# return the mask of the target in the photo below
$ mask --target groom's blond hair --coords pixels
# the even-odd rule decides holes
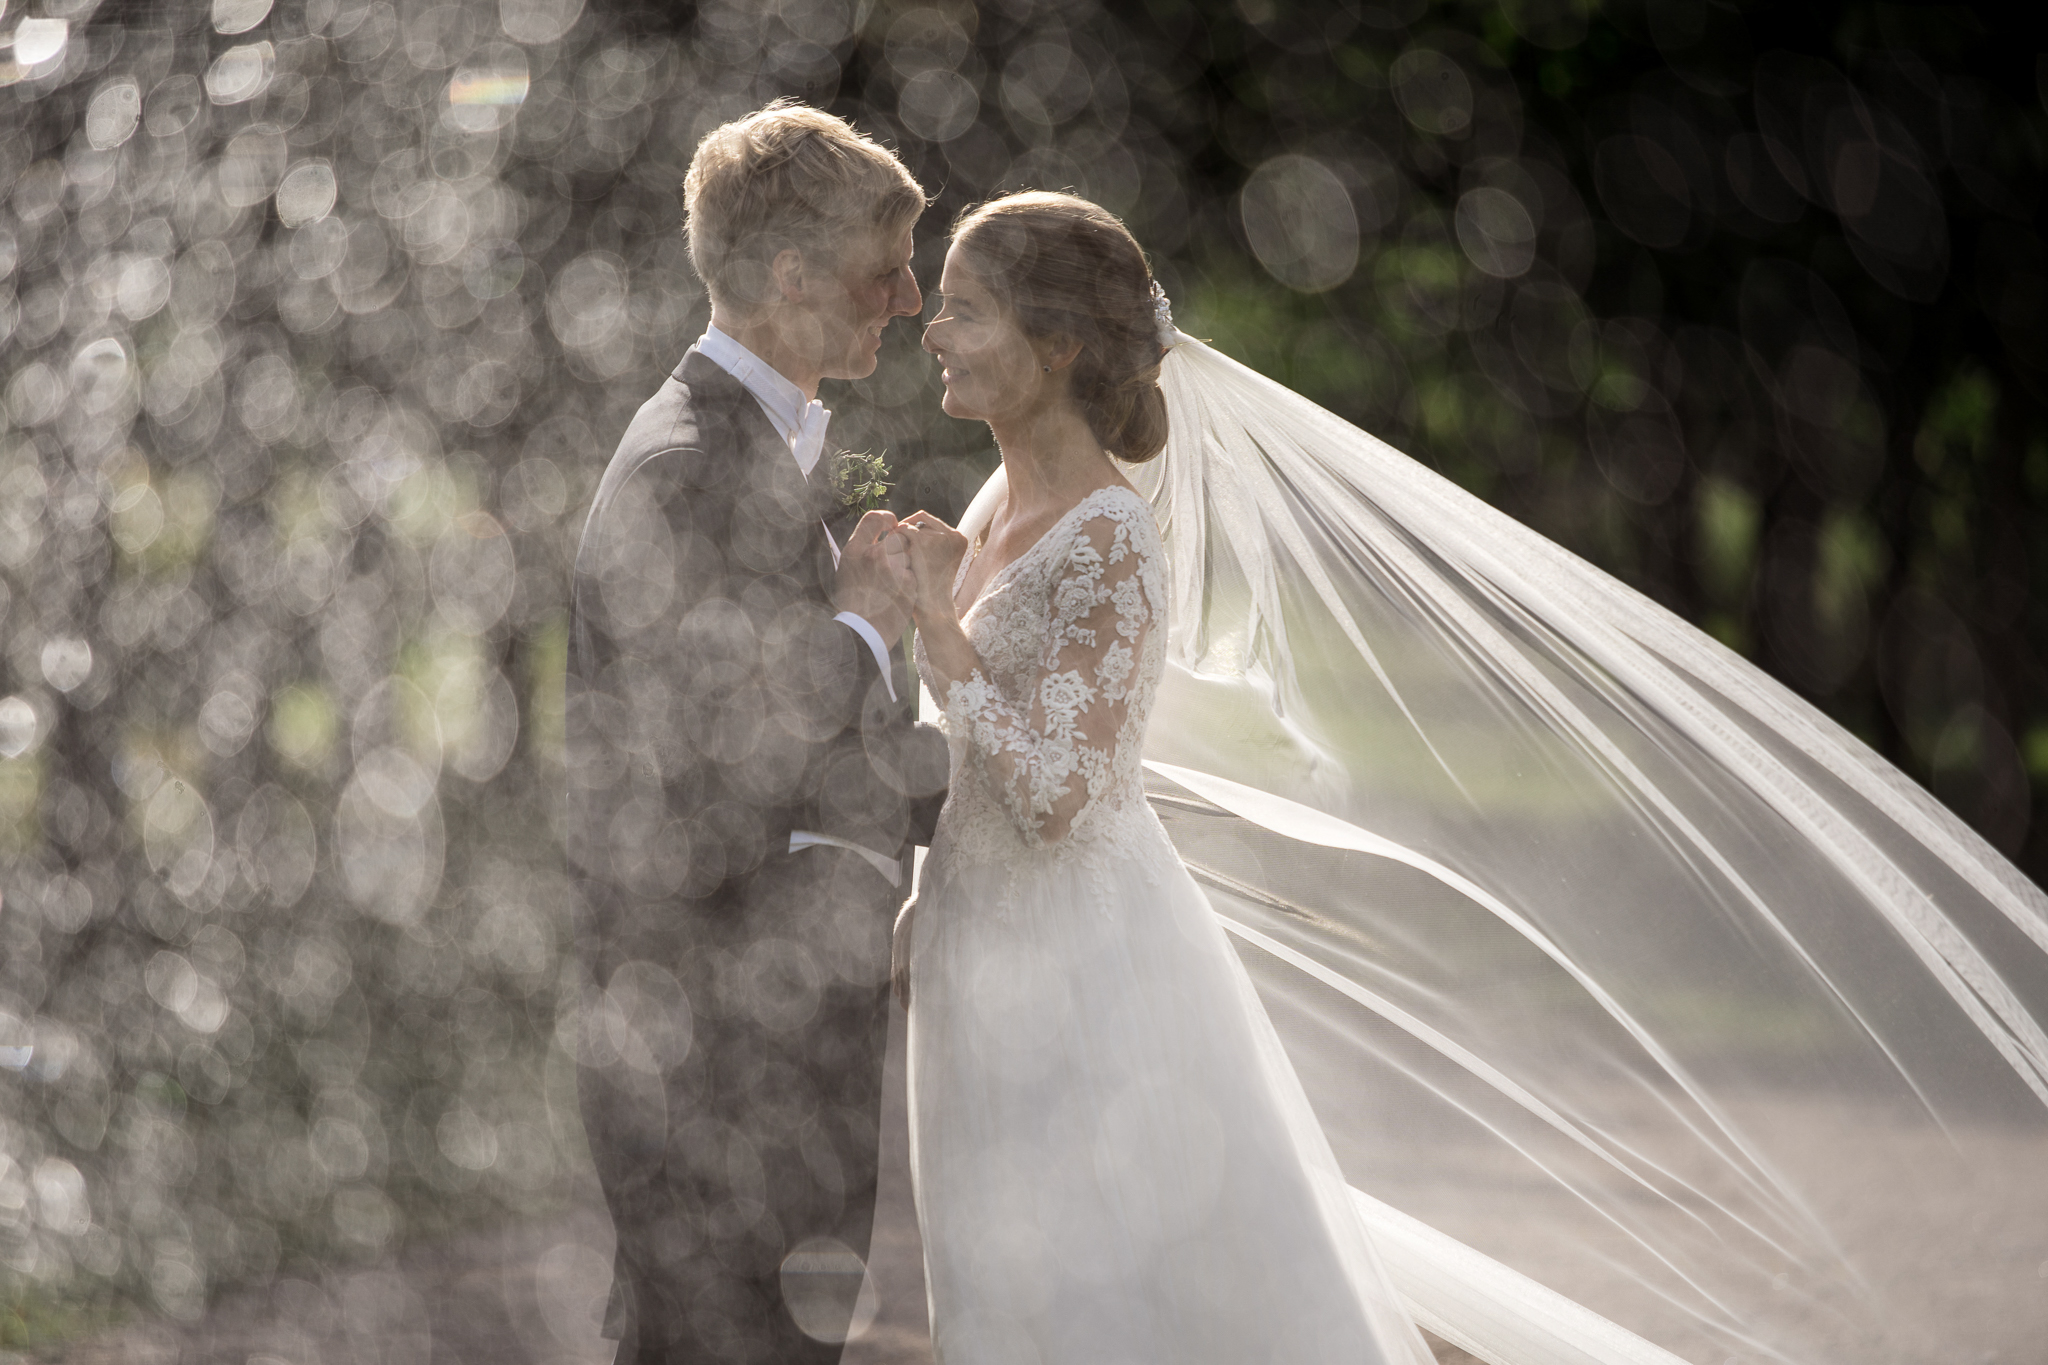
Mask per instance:
[[[833,258],[851,235],[867,231],[906,232],[929,203],[922,189],[895,155],[839,118],[791,100],[779,100],[750,115],[712,130],[699,143],[684,181],[685,229],[692,264],[716,303],[751,312],[769,298],[769,264],[783,248]]]

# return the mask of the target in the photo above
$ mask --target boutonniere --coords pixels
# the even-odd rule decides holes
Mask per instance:
[[[890,470],[882,452],[841,452],[833,458],[830,487],[840,506],[856,516],[882,507],[890,486],[888,479]]]

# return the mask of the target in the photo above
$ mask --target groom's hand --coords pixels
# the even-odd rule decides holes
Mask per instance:
[[[835,609],[851,612],[870,622],[886,641],[900,638],[909,621],[909,586],[912,582],[907,547],[897,529],[897,519],[890,511],[872,510],[861,518],[842,550],[833,590]]]

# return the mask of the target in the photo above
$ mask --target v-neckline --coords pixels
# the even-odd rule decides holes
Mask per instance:
[[[1110,484],[1091,491],[1053,522],[1022,552],[991,574],[975,597],[959,615],[963,621],[992,596],[1006,578],[1038,552],[1065,523],[1093,501],[1105,494],[1121,492],[1136,498],[1141,497],[1136,492],[1117,484]],[[956,595],[966,574],[988,542],[985,538],[981,546],[975,547],[964,557],[956,574],[954,589]]]

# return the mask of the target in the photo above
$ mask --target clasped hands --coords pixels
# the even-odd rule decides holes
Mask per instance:
[[[968,544],[965,536],[924,510],[900,520],[883,509],[865,513],[843,547],[833,590],[834,606],[865,618],[886,639],[898,639],[913,618],[924,629],[941,620],[957,620],[952,597],[954,577]]]

